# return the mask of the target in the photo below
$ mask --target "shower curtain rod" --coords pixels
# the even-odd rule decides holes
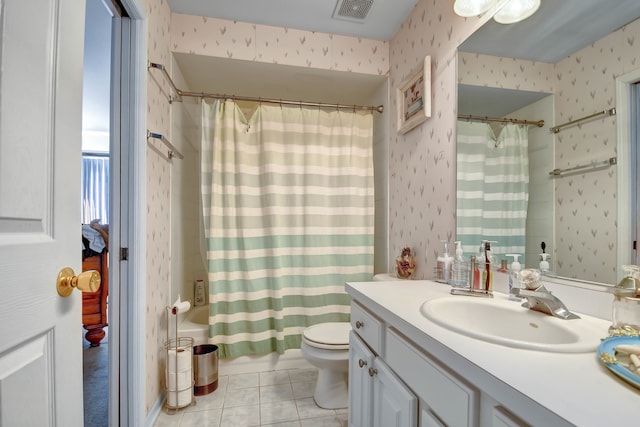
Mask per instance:
[[[459,115],[457,119],[463,119],[471,121],[495,122],[508,123],[518,124],[533,125],[539,127],[544,127],[544,120],[535,121],[531,121],[511,118],[499,118],[483,116],[465,115]]]
[[[217,94],[201,92],[195,92],[183,91],[177,88],[163,64],[148,62],[148,69],[152,68],[161,70],[162,74],[169,83],[176,94],[179,101],[183,96],[187,97],[225,99],[263,103],[272,103],[282,105],[290,105],[329,108],[344,109],[366,111],[376,111],[380,113],[384,111],[384,105],[374,106],[365,106],[338,104],[322,103],[276,99],[249,97],[221,94]]]

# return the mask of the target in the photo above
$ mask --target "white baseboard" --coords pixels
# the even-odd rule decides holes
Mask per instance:
[[[147,414],[145,421],[145,427],[153,427],[160,413],[163,409],[166,396],[166,390],[163,390],[156,401]]]

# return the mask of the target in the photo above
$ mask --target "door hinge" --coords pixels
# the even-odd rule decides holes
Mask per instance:
[[[633,250],[637,250],[637,242],[635,239],[633,242]]]
[[[121,252],[120,259],[122,261],[126,261],[128,260],[129,252],[129,248],[124,247],[119,251]]]

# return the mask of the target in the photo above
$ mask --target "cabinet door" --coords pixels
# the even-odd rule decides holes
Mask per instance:
[[[492,427],[525,427],[529,425],[521,420],[503,407],[501,406],[496,406],[493,411],[492,422]]]
[[[369,368],[372,368],[374,355],[362,341],[354,331],[350,331],[349,354],[349,427],[369,427],[373,424],[371,422],[372,400],[372,378],[369,374]]]
[[[435,415],[426,408],[421,408],[420,415],[420,427],[446,427]]]
[[[374,361],[374,365],[370,373],[373,377],[373,427],[411,427],[417,425],[417,399],[412,393],[378,357]]]

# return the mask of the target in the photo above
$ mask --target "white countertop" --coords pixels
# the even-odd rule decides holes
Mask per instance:
[[[640,424],[640,390],[619,379],[598,360],[596,353],[597,342],[592,353],[554,353],[513,348],[468,337],[440,326],[423,316],[420,311],[421,304],[430,299],[450,296],[450,286],[426,280],[346,283],[347,292],[355,299],[397,329],[471,383],[486,391],[497,400],[508,406],[523,404],[517,399],[518,392],[574,425],[599,427],[619,423]],[[601,329],[601,338],[607,337],[608,321],[577,313]],[[493,297],[507,299],[507,295],[495,292]],[[570,301],[563,302],[571,309]],[[463,295],[454,298],[471,298]]]

